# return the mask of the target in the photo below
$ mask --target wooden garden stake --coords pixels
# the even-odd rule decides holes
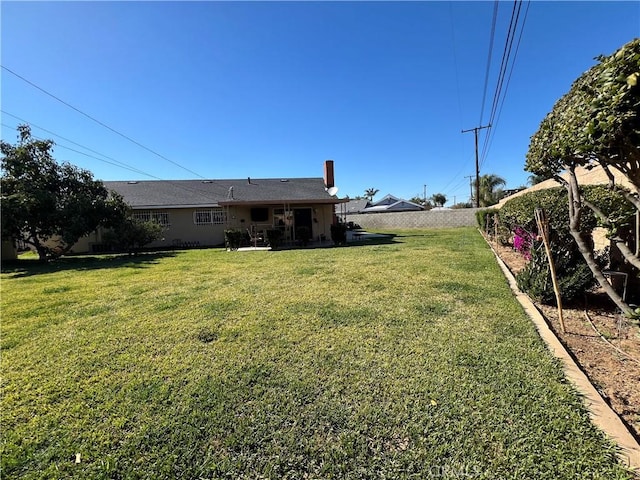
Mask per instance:
[[[557,277],[554,263],[551,252],[549,238],[549,225],[544,210],[540,208],[535,208],[535,217],[539,232],[542,237],[546,253],[548,259],[554,292],[556,297],[559,319],[562,332],[566,333],[563,316],[561,296],[557,281]]]

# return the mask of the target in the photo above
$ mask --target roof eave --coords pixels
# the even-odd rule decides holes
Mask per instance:
[[[346,203],[349,201],[345,199],[336,199],[332,198],[330,199],[297,199],[293,200],[289,199],[273,200],[232,200],[220,201],[218,205],[222,206],[265,205],[281,205],[286,204],[290,205],[313,204],[333,204]]]
[[[199,208],[216,208],[222,205],[219,203],[212,203],[206,204],[187,204],[183,205],[177,204],[172,204],[164,205],[160,204],[146,205],[131,205],[131,209],[176,209]]]

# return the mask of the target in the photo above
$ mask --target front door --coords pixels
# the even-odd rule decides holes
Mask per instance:
[[[294,235],[296,235],[295,239],[297,240],[297,235],[295,232],[301,227],[307,227],[309,230],[310,237],[313,238],[312,219],[312,208],[293,208],[294,216]]]

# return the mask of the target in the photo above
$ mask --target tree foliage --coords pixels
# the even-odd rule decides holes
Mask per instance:
[[[479,201],[480,207],[486,207],[497,204],[503,195],[503,191],[501,187],[506,185],[506,180],[498,175],[492,174],[481,175],[479,182]]]
[[[437,193],[433,195],[432,194],[431,200],[435,206],[440,207],[444,206],[445,202],[446,203],[447,199],[446,195],[445,195],[441,193]]]
[[[379,189],[373,188],[369,188],[365,190],[364,194],[365,198],[369,199],[369,201],[373,201],[374,196],[379,192]]]
[[[623,173],[640,192],[640,39],[634,39],[612,55],[598,57],[599,63],[580,76],[573,84],[569,92],[560,99],[542,122],[539,129],[532,138],[527,156],[526,170],[546,178],[553,176],[572,165],[587,165],[595,162],[605,169],[615,167]]]
[[[14,238],[34,247],[43,261],[64,254],[82,237],[102,225],[109,226],[121,219],[127,207],[121,197],[110,194],[102,182],[94,180],[90,172],[67,163],[58,164],[52,156],[53,141],[33,139],[29,126],[20,125],[18,144],[12,145],[4,141],[0,143],[2,175],[0,179],[2,208],[2,236]]]
[[[565,186],[568,194],[569,220],[569,231],[589,267],[603,289],[623,312],[632,315],[633,311],[610,285],[597,264],[593,250],[580,229],[581,217],[590,210],[605,224],[609,225],[613,222],[603,210],[601,205],[585,199],[580,190],[576,174],[576,167],[600,168],[608,175],[610,188],[621,192],[625,199],[640,212],[640,39],[634,39],[609,56],[598,56],[599,63],[580,76],[573,84],[569,92],[559,99],[532,137],[526,163],[526,170],[544,177],[553,177]],[[631,250],[627,239],[614,232],[612,239],[626,261],[628,270],[640,271],[640,257]],[[623,190],[615,183],[614,170],[621,172],[632,184],[632,191]],[[568,180],[559,175],[563,171],[568,171]]]

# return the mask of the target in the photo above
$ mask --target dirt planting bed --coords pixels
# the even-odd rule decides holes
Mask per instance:
[[[585,300],[578,305],[564,305],[563,312],[566,333],[562,333],[557,307],[544,305],[534,302],[554,332],[569,351],[603,397],[626,424],[633,435],[640,441],[640,328],[628,319],[621,315],[615,306],[601,290],[585,293]],[[492,243],[492,246],[514,275],[522,269],[526,262],[522,255],[508,246],[503,246]]]

